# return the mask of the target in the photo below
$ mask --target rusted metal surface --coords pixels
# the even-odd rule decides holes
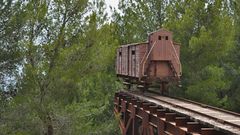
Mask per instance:
[[[172,57],[170,54],[172,54],[172,50],[173,51],[171,47],[172,35],[172,33],[164,29],[163,29],[159,31],[157,31],[155,32],[150,34],[149,37],[149,42],[150,42],[148,50],[153,46],[154,42],[157,42],[157,44],[154,48],[150,56],[152,60],[158,61],[161,60],[171,60],[171,56]]]
[[[141,60],[142,60],[144,55],[146,51],[146,49],[147,43],[133,43],[135,44],[124,45],[117,49],[116,69],[116,73],[121,76],[139,78],[140,76]]]
[[[188,134],[197,135],[222,135],[233,134],[240,135],[240,118],[239,114],[233,113],[212,107],[189,101],[185,100],[175,99],[167,97],[157,95],[149,93],[146,93],[143,95],[138,92],[121,92],[117,93],[116,92],[114,104],[115,105],[114,110],[116,116],[119,116],[120,122],[120,127],[123,135],[190,135]]]

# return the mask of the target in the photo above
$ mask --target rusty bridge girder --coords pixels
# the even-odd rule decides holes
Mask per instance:
[[[161,105],[157,105],[147,101],[143,101],[129,95],[123,92],[115,93],[114,106],[114,111],[115,115],[119,118],[119,124],[122,134],[123,135],[225,135],[225,133],[218,131],[212,127],[204,125],[198,122],[193,121],[189,117],[181,115],[165,108],[161,107]]]

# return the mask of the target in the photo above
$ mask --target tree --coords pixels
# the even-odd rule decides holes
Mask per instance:
[[[5,109],[8,107],[8,100],[10,100],[16,93],[16,83],[19,77],[19,66],[22,59],[21,54],[20,47],[16,45],[20,40],[21,36],[19,32],[21,27],[24,24],[21,20],[21,15],[19,14],[19,10],[21,6],[21,2],[5,1],[1,1],[0,4],[0,109],[0,123],[5,123],[7,120],[3,118],[5,113],[9,110]]]
[[[114,55],[117,42],[112,35],[114,27],[104,21],[106,16],[103,12],[104,2],[99,0],[94,3],[90,3],[86,0],[76,0],[38,1],[30,0],[22,3],[19,13],[24,24],[20,28],[20,35],[21,39],[17,45],[21,46],[21,50],[23,55],[22,74],[21,79],[18,83],[19,87],[17,96],[12,100],[3,116],[6,121],[0,124],[3,130],[0,131],[3,134],[42,134],[46,135],[59,134],[88,134],[92,132],[89,128],[94,127],[96,131],[101,130],[100,134],[111,134],[115,131],[114,124],[108,124],[113,121],[110,109],[112,105],[111,98],[117,85],[114,76],[110,74],[113,70]],[[106,127],[111,127],[114,129],[109,131]],[[102,123],[95,124],[102,119]],[[107,81],[112,83],[107,85]],[[103,122],[107,123],[100,126]]]
[[[182,50],[183,76],[184,74],[183,81],[187,96],[192,99],[213,105],[225,107],[226,104],[227,92],[229,89],[231,80],[226,79],[226,71],[223,64],[226,63],[230,53],[234,46],[233,42],[234,28],[232,24],[233,20],[231,16],[229,16],[228,7],[223,1],[185,1],[181,2],[177,2],[169,7],[168,11],[170,15],[165,25],[177,33],[175,38],[182,43]],[[182,6],[176,6],[178,5],[184,5]],[[209,97],[207,98],[201,98],[203,97]],[[228,33],[227,35],[224,33]]]
[[[233,51],[231,51],[231,54],[228,60],[227,66],[228,72],[228,76],[232,81],[230,89],[228,92],[229,102],[229,108],[238,112],[240,112],[239,107],[240,104],[239,99],[240,98],[239,91],[240,91],[239,87],[239,83],[238,83],[240,78],[239,77],[240,72],[239,67],[240,61],[239,63],[240,54],[238,50],[240,49],[240,31],[239,33],[240,27],[239,28],[240,22],[240,14],[239,9],[240,5],[239,1],[231,1],[231,12],[230,12],[234,19],[234,29],[235,27],[234,43],[235,47]]]
[[[161,1],[153,0],[148,2],[144,1],[121,1],[119,4],[120,9],[119,14],[115,14],[115,21],[119,27],[116,33],[119,37],[121,43],[128,43],[138,41],[142,41],[147,37],[146,33],[158,29],[159,27],[164,27],[174,32],[174,40],[182,44],[181,47],[181,60],[183,67],[183,74],[182,79],[183,89],[171,89],[171,94],[180,94],[182,96],[202,102],[217,106],[228,107],[228,94],[232,80],[228,75],[228,70],[226,67],[232,50],[234,50],[234,33],[233,18],[231,15],[231,9],[228,1],[223,0],[209,1],[189,0],[179,1],[175,0],[168,3],[167,1]],[[154,20],[151,18],[160,18],[162,18]],[[163,13],[159,16],[157,13]],[[207,94],[207,99],[201,97],[206,97]]]
[[[154,31],[158,28],[160,28],[163,26],[165,19],[165,10],[167,2],[168,1],[160,0],[142,0],[144,1],[136,0],[132,0],[128,1],[122,0],[119,3],[119,13],[116,9],[113,17],[117,27],[116,32],[116,36],[118,36],[121,44],[124,44],[136,42],[142,42],[146,40],[147,34],[148,33]]]
[[[21,3],[22,2],[17,2],[13,3],[12,1],[1,1],[0,4],[0,85],[0,89],[1,91],[6,90],[11,90],[10,87],[8,89],[8,86],[13,86],[15,85],[14,79],[16,79],[18,74],[18,71],[17,73],[19,63],[21,60],[21,56],[20,47],[16,45],[20,39],[21,36],[19,32],[20,29],[23,24],[21,20],[21,15],[19,15],[19,10]]]

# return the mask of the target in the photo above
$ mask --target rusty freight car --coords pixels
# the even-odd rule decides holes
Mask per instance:
[[[117,50],[116,68],[116,72],[118,76],[122,78],[128,83],[125,83],[129,86],[134,82],[140,85],[141,89],[146,89],[149,85],[156,81],[161,83],[161,93],[166,89],[166,85],[173,82],[178,82],[180,79],[181,73],[180,52],[180,44],[173,42],[172,37],[172,32],[165,29],[160,29],[160,30],[150,33],[148,37],[148,42],[140,43],[129,44],[120,46]]]

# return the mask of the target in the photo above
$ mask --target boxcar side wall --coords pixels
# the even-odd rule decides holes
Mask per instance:
[[[132,45],[134,46],[129,46],[129,56],[128,54],[129,58],[129,74],[128,75],[132,77],[136,76],[136,70],[135,72],[136,64],[136,45]]]
[[[118,48],[117,51],[116,64],[116,71],[117,75],[121,74],[121,63],[122,55],[121,48]]]
[[[135,78],[137,78],[141,77],[142,67],[143,63],[141,63],[144,56],[146,52],[148,43],[143,43],[139,44],[132,45],[126,46],[128,45],[122,46],[117,50],[116,69],[118,75],[123,76]]]
[[[123,56],[122,69],[122,74],[126,76],[128,75],[128,47],[122,47],[123,52]]]
[[[132,72],[132,68],[133,64],[132,66],[132,60],[131,60],[133,56],[132,57],[131,51],[132,51],[134,47],[132,46],[128,46],[128,63],[129,61],[128,66],[128,76],[131,76]]]
[[[142,77],[142,73],[144,61],[144,57],[146,57],[147,53],[146,55],[148,44],[149,43],[147,43],[137,46],[136,51],[137,49],[137,53],[136,66],[136,76],[137,78],[141,78]]]

